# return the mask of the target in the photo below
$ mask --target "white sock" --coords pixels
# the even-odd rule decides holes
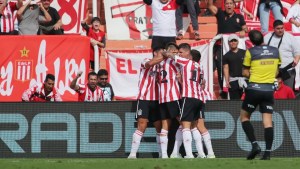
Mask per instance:
[[[195,141],[196,148],[198,153],[198,155],[202,155],[202,156],[206,154],[203,152],[203,148],[202,139],[201,135],[198,129],[197,128],[193,128],[191,131],[194,139]]]
[[[160,137],[160,141],[162,156],[169,156],[167,155],[168,139],[168,132],[167,130],[161,129]]]
[[[136,156],[136,154],[138,150],[141,140],[141,139],[143,135],[143,133],[141,131],[137,130],[133,133],[132,142],[132,143],[130,155],[132,156]]]
[[[208,131],[204,133],[202,135],[207,151],[209,156],[210,155],[214,155],[213,148],[212,147],[211,138],[209,132]]]
[[[160,141],[161,143],[160,138],[160,133],[157,133],[156,136],[156,140],[158,149],[159,157],[161,157],[162,151],[161,150],[161,146]]]
[[[180,146],[181,146],[183,141],[182,130],[182,126],[180,125],[176,132],[175,140],[172,154],[174,154],[178,155],[179,153]]]
[[[189,128],[185,128],[182,130],[183,136],[183,142],[186,154],[186,156],[193,156],[192,151],[192,137],[191,132]]]

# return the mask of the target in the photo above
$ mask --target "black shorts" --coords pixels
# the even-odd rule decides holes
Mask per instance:
[[[168,102],[160,104],[160,116],[162,120],[168,119],[172,119],[178,117],[180,114],[181,110],[179,101],[171,101],[173,102]]]
[[[200,111],[202,107],[203,103],[201,100],[194,98],[182,98],[182,110],[180,118],[180,121],[187,121],[192,122],[196,120],[197,120],[197,115]]]
[[[242,104],[242,109],[246,111],[251,114],[253,112],[254,112],[258,104],[259,106],[259,111],[262,113],[273,113],[274,97],[274,91],[262,91],[250,89],[246,89],[245,92],[245,98]]]
[[[160,120],[159,103],[158,101],[139,100],[138,100],[137,103],[136,118],[136,119],[140,118],[144,118],[149,120],[149,122],[154,122]]]
[[[168,43],[172,42],[176,43],[176,37],[166,37],[158,36],[154,36],[153,35],[152,40],[151,48],[154,49],[159,48],[157,47],[165,48]]]
[[[199,112],[196,114],[195,120],[201,119],[205,119],[205,112],[204,114],[205,110],[205,105],[202,101],[202,105]]]

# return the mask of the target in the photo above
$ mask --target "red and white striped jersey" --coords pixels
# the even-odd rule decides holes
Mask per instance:
[[[76,91],[78,94],[78,101],[83,102],[94,102],[101,101],[105,100],[103,98],[103,93],[100,87],[98,86],[95,87],[97,88],[93,91],[90,90],[87,84],[83,87],[78,87],[80,88]]]
[[[54,102],[58,101],[62,101],[62,99],[60,95],[57,91],[57,89],[53,88],[52,92],[45,96],[44,85],[38,86],[37,85],[29,89],[25,90],[25,91],[22,95],[22,101],[31,102],[45,102],[50,101]]]
[[[168,102],[179,100],[181,97],[180,91],[180,87],[178,81],[176,77],[177,74],[180,70],[180,65],[175,63],[175,62],[173,59],[169,58],[167,58],[160,63],[159,68],[159,103],[163,103]]]
[[[202,100],[201,94],[200,90],[201,90],[200,82],[201,82],[203,75],[203,73],[201,69],[200,64],[191,60],[177,56],[175,56],[175,62],[181,65],[182,66],[181,70],[182,78],[182,92],[181,96],[184,97],[190,98],[194,98]]]
[[[159,98],[158,86],[157,79],[157,67],[156,65],[147,69],[146,67],[145,69],[145,64],[151,59],[144,59],[144,60],[141,64],[139,80],[139,84],[138,85],[139,89],[139,93],[137,99],[140,100],[147,100],[151,101],[158,100]]]
[[[13,13],[18,9],[17,7],[17,3],[15,2],[8,2],[7,6],[4,8],[2,17],[1,18],[1,32],[6,32],[6,33],[10,32],[14,30],[14,17]]]
[[[204,89],[200,89],[202,99],[200,99],[204,102],[202,103],[206,103],[207,100],[214,100],[213,95],[208,91]]]

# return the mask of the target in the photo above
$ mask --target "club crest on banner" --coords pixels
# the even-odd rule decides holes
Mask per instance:
[[[15,80],[25,82],[23,81],[28,81],[30,80],[32,76],[33,66],[33,59],[32,61],[29,57],[30,50],[28,49],[24,46],[24,48],[20,50],[20,60],[15,60],[15,65],[14,70],[16,70],[15,76]]]

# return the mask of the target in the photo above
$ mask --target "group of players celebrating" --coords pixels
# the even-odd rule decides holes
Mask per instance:
[[[153,122],[157,133],[156,138],[158,146],[159,158],[169,158],[167,151],[168,143],[168,132],[170,129],[172,119],[177,119],[180,125],[176,132],[174,148],[170,158],[182,158],[178,150],[183,142],[186,155],[184,158],[194,158],[192,151],[192,134],[198,153],[197,158],[215,158],[212,147],[210,135],[204,124],[204,104],[206,100],[211,98],[211,95],[205,91],[205,79],[203,79],[203,70],[200,64],[200,60],[201,56],[200,52],[196,50],[192,50],[190,44],[183,43],[178,46],[174,43],[170,43],[164,48],[155,48],[153,51],[153,58],[144,60],[141,64],[139,82],[139,93],[137,99],[137,109],[136,113],[137,125],[137,129],[133,134],[131,151],[128,158],[136,158],[138,149],[140,145],[141,140],[149,122]],[[207,149],[207,155],[204,153],[203,148],[202,139]]]

